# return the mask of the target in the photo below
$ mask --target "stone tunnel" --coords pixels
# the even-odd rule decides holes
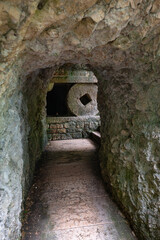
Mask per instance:
[[[72,0],[6,0],[0,2],[0,240],[20,240],[24,202],[28,191],[31,185],[36,164],[47,143],[46,124],[46,97],[48,86],[57,70],[63,68],[92,71],[98,80],[98,105],[101,121],[101,145],[99,156],[102,176],[108,186],[113,197],[117,203],[123,210],[136,234],[138,239],[153,240],[159,240],[160,215],[160,100],[160,0]]]

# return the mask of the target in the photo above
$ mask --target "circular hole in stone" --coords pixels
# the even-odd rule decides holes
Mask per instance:
[[[81,97],[80,98],[81,103],[85,106],[86,105],[90,102],[92,101],[92,100],[89,94],[86,94]]]

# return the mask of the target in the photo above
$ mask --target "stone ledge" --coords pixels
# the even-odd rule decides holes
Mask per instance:
[[[58,123],[56,122],[60,123],[65,122],[76,121],[77,123],[78,119],[80,121],[86,121],[84,120],[88,121],[88,119],[91,120],[99,120],[100,122],[100,116],[90,116],[84,115],[86,116],[77,116],[79,117],[75,116],[70,116],[64,117],[66,116],[56,117],[52,117],[48,116],[47,118],[47,122],[48,124],[53,123]]]

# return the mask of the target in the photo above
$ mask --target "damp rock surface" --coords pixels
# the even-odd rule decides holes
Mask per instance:
[[[0,204],[1,209],[0,240],[14,240],[20,238],[21,218],[24,198],[32,180],[36,162],[46,143],[46,129],[45,116],[46,94],[49,83],[57,69],[62,66],[75,67],[81,70],[87,68],[94,72],[98,80],[98,106],[101,118],[101,127],[102,143],[100,154],[102,173],[103,177],[108,184],[115,199],[121,206],[140,239],[155,240],[159,237],[159,224],[160,169],[159,160],[160,126],[159,122],[160,110],[160,67],[160,9],[158,0],[128,0],[102,0],[98,1],[88,0],[67,1],[61,0],[34,0],[9,0],[0,2],[0,173],[2,197]]]

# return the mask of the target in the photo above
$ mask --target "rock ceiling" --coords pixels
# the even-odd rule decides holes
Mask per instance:
[[[0,14],[1,18],[0,25],[1,59],[0,71],[2,71],[9,65],[21,58],[24,65],[23,70],[28,73],[37,69],[70,62],[84,64],[90,64],[94,66],[118,66],[123,63],[126,58],[128,58],[127,62],[132,61],[129,55],[140,56],[145,53],[146,56],[151,55],[155,58],[160,55],[160,4],[159,0],[152,1],[132,0],[127,1],[125,0],[103,0],[99,1],[95,0],[43,0],[39,1],[35,0],[14,0],[10,1],[0,1]]]

